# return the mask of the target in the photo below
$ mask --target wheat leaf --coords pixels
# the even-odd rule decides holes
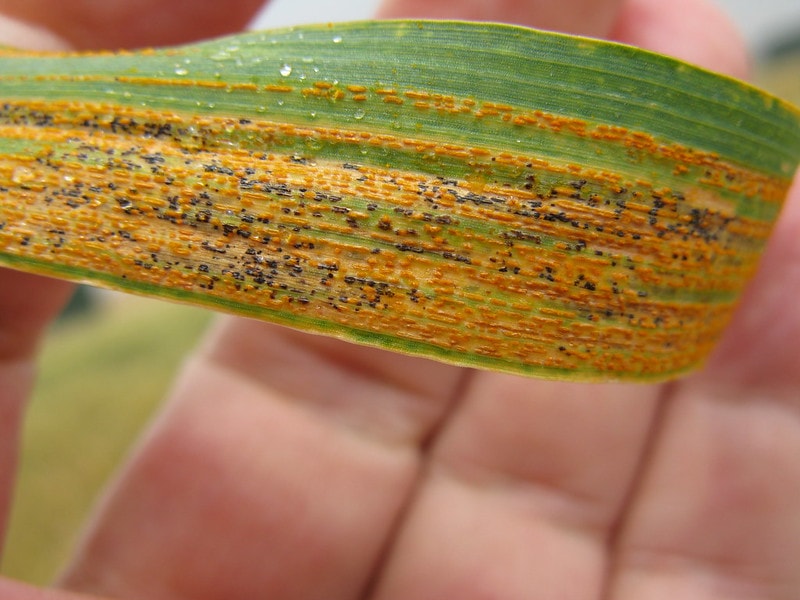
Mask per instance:
[[[676,376],[700,365],[729,319],[742,288],[753,273],[800,158],[799,110],[747,85],[662,56],[616,44],[502,25],[453,22],[387,21],[316,26],[246,34],[179,48],[98,54],[45,54],[0,50],[0,265],[196,304],[364,343],[468,366],[555,378],[656,380]]]

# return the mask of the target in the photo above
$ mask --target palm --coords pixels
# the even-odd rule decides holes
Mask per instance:
[[[72,589],[118,597],[173,598],[476,599],[493,598],[645,599],[666,598],[794,598],[800,589],[795,557],[800,555],[800,473],[795,462],[800,453],[800,356],[792,347],[800,333],[800,310],[792,299],[800,290],[800,247],[793,232],[800,230],[800,191],[798,187],[773,239],[764,266],[706,371],[667,386],[567,384],[468,371],[235,319],[225,319],[185,370],[167,408],[112,489],[62,583]],[[28,307],[35,322],[49,307]]]

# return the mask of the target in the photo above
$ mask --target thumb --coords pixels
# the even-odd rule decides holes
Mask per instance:
[[[21,419],[24,403],[33,384],[35,351],[44,329],[65,303],[74,286],[66,283],[0,268],[0,550],[5,535],[16,463]],[[0,16],[0,43],[33,48],[56,48],[59,43],[57,39],[42,31]],[[0,598],[14,598],[4,594],[0,591]]]

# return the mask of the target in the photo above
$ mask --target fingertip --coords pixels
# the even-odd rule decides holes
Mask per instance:
[[[378,18],[411,18],[462,19],[480,21],[494,21],[565,32],[573,34],[603,37],[607,34],[615,18],[622,0],[572,0],[556,3],[545,0],[494,0],[490,2],[483,0],[441,0],[434,2],[427,0],[383,0],[377,12]]]
[[[660,53],[669,55],[711,70],[745,80],[750,72],[750,61],[743,35],[726,12],[710,0],[674,0],[670,2],[659,0],[627,0],[611,33],[612,39]]]
[[[263,5],[265,0],[236,0],[225,2],[214,0],[116,0],[112,2],[99,2],[95,0],[74,0],[70,3],[59,0],[0,0],[0,11],[35,28],[40,27],[77,49],[110,49],[173,45],[233,33],[244,29]]]
[[[11,47],[29,50],[49,50],[56,51],[69,49],[70,45],[63,39],[45,28],[0,14],[0,43]]]

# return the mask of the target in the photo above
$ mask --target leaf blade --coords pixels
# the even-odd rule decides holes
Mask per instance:
[[[628,47],[504,26],[443,22],[376,22],[250,34],[188,47],[136,54],[49,57],[12,54],[0,58],[0,81],[7,101],[0,115],[0,184],[9,191],[0,205],[0,260],[13,266],[200,304],[357,341],[467,365],[533,375],[585,379],[621,378],[648,380],[673,376],[699,364],[724,326],[740,289],[753,271],[800,154],[798,111],[745,85]],[[484,73],[464,67],[478,59]]]

